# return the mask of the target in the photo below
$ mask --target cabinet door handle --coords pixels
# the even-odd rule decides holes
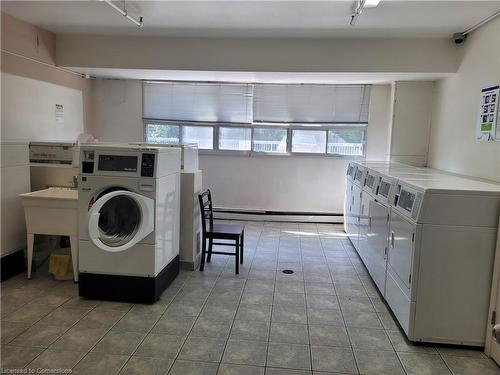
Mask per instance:
[[[394,232],[391,232],[391,246],[394,247]]]

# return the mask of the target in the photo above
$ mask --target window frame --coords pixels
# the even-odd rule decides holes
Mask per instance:
[[[327,156],[338,157],[361,158],[366,158],[366,137],[367,135],[368,123],[363,124],[359,124],[356,126],[350,125],[352,126],[347,126],[335,127],[328,130],[327,129],[326,147],[326,151],[325,151]],[[331,153],[328,153],[328,148],[330,136],[330,131],[335,130],[353,130],[355,129],[359,129],[363,131],[363,137],[362,141],[363,149],[362,155],[347,155]]]
[[[223,123],[219,123],[215,126],[214,124],[214,133],[216,127],[217,137],[213,140],[217,142],[217,149],[211,151],[219,152],[224,154],[229,153],[244,154],[248,154],[252,152],[253,138],[253,128],[251,124]],[[220,135],[220,128],[231,128],[231,127],[239,129],[250,129],[250,149],[248,150],[219,149]]]
[[[317,124],[313,123],[307,124],[283,123],[263,123],[257,122],[253,124],[241,123],[209,122],[183,121],[175,121],[143,118],[143,140],[148,143],[147,134],[147,128],[148,124],[167,125],[172,125],[179,126],[179,143],[183,144],[183,126],[188,126],[213,127],[213,149],[199,149],[199,154],[224,155],[257,156],[290,156],[313,157],[342,158],[341,159],[366,158],[366,138],[368,123]],[[363,151],[362,155],[348,155],[328,153],[328,147],[330,136],[330,131],[335,130],[352,130],[358,129],[363,131]],[[261,129],[263,128],[284,128],[287,132],[287,143],[286,152],[282,153],[277,152],[253,151],[254,133],[254,129]],[[292,151],[292,144],[293,130],[309,130],[322,131],[326,132],[326,145],[324,153],[313,153]],[[251,146],[251,150],[229,150],[219,149],[219,127],[249,128],[251,132],[250,142]]]

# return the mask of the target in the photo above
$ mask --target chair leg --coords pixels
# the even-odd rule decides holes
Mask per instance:
[[[200,271],[203,271],[204,269],[205,260],[206,248],[206,239],[204,235],[202,238],[202,252],[201,254]]]
[[[244,231],[243,231],[241,236],[240,253],[240,264],[243,264],[244,244]]]
[[[239,273],[239,253],[240,243],[239,239],[236,239],[235,250],[235,272],[237,276]]]
[[[211,238],[210,237],[209,242],[207,258],[207,262],[210,263],[211,261],[212,252],[213,244],[213,239]]]

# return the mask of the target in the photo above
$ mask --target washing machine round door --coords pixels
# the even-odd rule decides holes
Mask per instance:
[[[103,250],[111,252],[116,252],[125,251],[143,239],[153,231],[154,227],[154,201],[147,197],[125,190],[115,190],[102,196],[94,203],[89,211],[89,220],[88,225],[89,237],[93,244]]]

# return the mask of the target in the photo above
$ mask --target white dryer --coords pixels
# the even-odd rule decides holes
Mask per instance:
[[[180,168],[181,152],[179,148],[102,144],[87,144],[80,147],[79,201],[79,295],[88,298],[143,302],[151,302],[158,299],[162,292],[179,273]]]

